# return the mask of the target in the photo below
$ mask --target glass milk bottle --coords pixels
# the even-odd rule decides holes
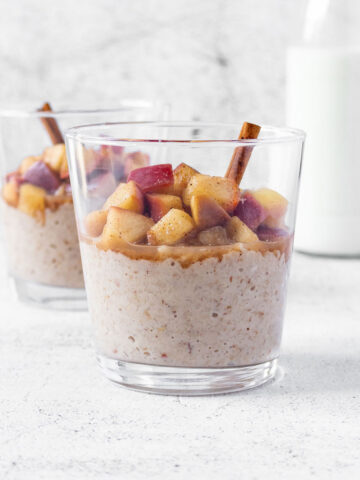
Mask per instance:
[[[304,40],[302,45],[289,48],[287,59],[287,124],[304,129],[307,133],[307,144],[305,148],[301,188],[300,193],[295,247],[301,251],[315,254],[349,256],[360,256],[360,0],[309,0],[304,31]]]

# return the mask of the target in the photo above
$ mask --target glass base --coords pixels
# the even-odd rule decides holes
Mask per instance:
[[[108,379],[122,386],[130,389],[149,393],[167,395],[184,395],[188,396],[221,394],[241,391],[257,387],[267,382],[275,376],[277,365],[277,359],[257,365],[240,367],[208,368],[193,368],[156,366],[127,362],[106,357],[102,355],[97,356],[100,368]]]
[[[46,285],[15,278],[12,278],[13,287],[17,296],[20,301],[29,304],[48,309],[56,310],[79,311],[83,311],[87,310],[87,302],[85,289],[79,288],[69,288]]]
[[[360,258],[360,254],[359,252],[349,253],[326,253],[319,251],[315,251],[298,248],[295,248],[295,251],[301,254],[310,256],[314,257],[327,258],[342,259],[346,260],[347,259],[351,260],[352,259],[358,259]]]

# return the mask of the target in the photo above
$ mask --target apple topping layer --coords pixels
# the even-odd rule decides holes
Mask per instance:
[[[98,248],[113,251],[124,250],[128,244],[155,246],[220,246],[243,243],[256,250],[262,250],[261,244],[265,242],[278,242],[290,237],[284,222],[288,204],[287,200],[276,191],[266,188],[253,191],[240,189],[234,179],[214,176],[204,175],[182,162],[173,170],[170,164],[153,165],[135,169],[130,172],[126,183],[120,183],[106,200],[101,210],[92,211],[85,219],[84,224],[87,235],[93,238]]]
[[[72,197],[65,146],[62,142],[46,148],[41,155],[26,157],[16,171],[9,173],[6,177],[2,192],[3,199],[9,206],[14,207],[27,214],[44,224],[45,220],[45,212],[47,208],[55,212],[62,204],[72,203]],[[149,157],[141,152],[132,152],[125,155],[123,147],[114,147],[102,145],[98,150],[84,149],[83,154],[84,167],[90,196],[101,196],[105,198],[114,190],[118,182],[125,182],[133,168],[148,165]],[[116,191],[113,196],[109,197],[107,208],[113,203],[118,204]],[[124,187],[131,192],[131,184],[127,183]],[[143,196],[139,190],[140,202],[143,202]],[[126,201],[121,208],[128,209]],[[139,213],[143,212],[142,204],[139,208]],[[94,223],[90,220],[89,227]],[[96,235],[96,230],[91,233]],[[137,188],[136,183],[133,188]],[[108,171],[110,167],[112,171]]]
[[[3,198],[8,205],[14,207],[39,221],[40,223],[44,223],[45,219],[45,211],[47,207],[53,211],[61,205],[68,203],[72,203],[71,188],[70,188],[65,145],[63,144],[57,144],[46,148],[42,154],[38,156],[30,156],[25,158],[17,170],[8,174],[2,192]]]

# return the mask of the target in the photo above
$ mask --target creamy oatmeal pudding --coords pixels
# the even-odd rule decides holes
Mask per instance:
[[[119,183],[100,209],[91,211],[81,222],[82,237],[80,242],[90,311],[95,328],[99,354],[110,359],[151,365],[185,367],[229,367],[253,365],[271,361],[278,356],[281,337],[289,259],[293,237],[284,223],[288,202],[283,196],[271,189],[243,190],[239,188],[239,171],[232,171],[224,177],[206,175],[181,162],[174,170],[170,164],[153,165],[133,170],[125,182]]]
[[[251,365],[268,361],[278,357],[280,344],[287,275],[287,254],[282,252],[284,245],[279,245],[277,250],[255,251],[238,244],[219,253],[219,248],[209,247],[206,258],[184,263],[172,251],[173,247],[158,247],[162,252],[158,261],[129,256],[123,252],[105,251],[83,242],[82,247],[84,267],[87,271],[87,286],[91,312],[96,331],[96,336],[99,353],[111,358],[134,362],[158,365],[195,367],[218,367]],[[184,247],[199,249],[207,247]]]

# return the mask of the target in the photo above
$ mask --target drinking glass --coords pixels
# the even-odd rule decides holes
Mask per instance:
[[[70,127],[86,123],[120,121],[129,120],[134,121],[143,120],[164,119],[167,111],[166,104],[138,101],[122,101],[116,109],[106,110],[78,110],[40,111],[33,109],[22,109],[4,110],[0,112],[1,168],[2,193],[1,197],[3,236],[9,275],[18,297],[22,301],[54,309],[81,310],[86,308],[86,299],[81,262],[64,141],[61,132]],[[89,183],[94,183],[102,172],[99,166],[101,158],[93,158],[93,166],[88,170]],[[107,153],[104,149],[101,155],[106,157]],[[113,150],[108,155],[117,155]],[[104,184],[103,189],[112,187]]]
[[[263,127],[257,139],[238,140],[240,125],[172,122],[98,124],[69,129],[65,134],[89,308],[95,334],[98,362],[105,376],[123,386],[152,393],[194,395],[230,392],[255,387],[274,377],[280,348],[289,268],[292,247],[304,134],[294,129]],[[119,184],[110,196],[92,188],[86,173],[87,157],[105,146],[109,149],[119,149],[127,158],[142,157],[147,165],[132,171],[125,182]],[[227,172],[230,159],[246,156],[249,161],[239,188],[235,180]],[[115,175],[116,163],[107,163],[104,167],[110,177]]]

